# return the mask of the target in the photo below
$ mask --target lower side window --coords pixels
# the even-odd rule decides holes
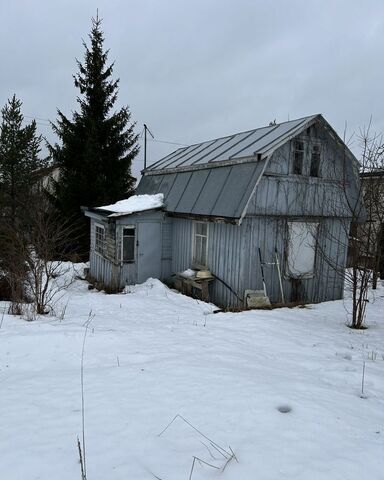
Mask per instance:
[[[123,227],[122,246],[122,262],[133,262],[135,259],[135,227]]]
[[[208,240],[208,227],[207,223],[203,222],[194,222],[193,245],[193,264],[197,266],[207,266],[207,250]]]
[[[105,230],[103,226],[95,224],[95,251],[101,254],[105,253],[104,252],[105,242]]]

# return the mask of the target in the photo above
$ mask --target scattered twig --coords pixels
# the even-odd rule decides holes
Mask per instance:
[[[86,460],[85,437],[85,414],[84,391],[84,359],[85,345],[88,329],[91,323],[95,316],[91,310],[90,310],[87,321],[84,324],[85,330],[83,338],[81,358],[81,404],[82,426],[82,457],[81,455],[82,461],[81,465],[82,475],[82,480],[87,480],[86,473]],[[81,447],[80,452],[81,454]],[[79,444],[80,447],[80,441]]]
[[[0,329],[1,329],[3,324],[5,313],[5,308],[2,313],[2,315],[0,323]]]
[[[219,445],[204,434],[199,430],[180,414],[176,414],[172,421],[157,435],[160,436],[172,425],[174,421],[178,418],[185,422],[188,425],[200,435],[207,440],[214,449],[218,452],[226,459],[228,459],[232,454]]]
[[[205,443],[201,441],[201,443],[207,450],[212,459],[215,460],[217,459],[212,453],[210,449]]]
[[[235,459],[235,460],[238,464],[238,460],[235,454],[231,448],[232,447],[229,447],[232,453],[231,457],[229,457],[222,468],[222,470],[220,471],[224,472],[227,466],[231,461],[231,460]]]
[[[218,467],[207,462],[195,456],[193,456],[193,460],[192,462],[191,469],[189,477],[189,480],[193,479],[192,478],[193,473],[196,460],[201,464],[204,464],[212,468],[220,470],[220,467]]]
[[[58,317],[60,321],[60,322],[64,320],[66,313],[66,311],[68,306],[69,300],[67,300],[67,301],[59,313]]]
[[[81,480],[86,480],[85,468],[84,459],[82,454],[82,450],[79,438],[77,436],[77,443],[79,456],[79,460],[81,468]]]
[[[365,362],[363,362],[362,378],[361,389],[361,396],[363,399],[364,395],[364,391],[365,377]]]

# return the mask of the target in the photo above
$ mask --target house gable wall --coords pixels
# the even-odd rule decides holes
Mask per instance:
[[[353,161],[345,149],[321,122],[317,122],[284,144],[271,155],[264,173],[248,206],[247,215],[294,216],[337,217],[351,217],[351,212],[346,195],[351,195],[356,189],[356,185],[352,175]],[[303,171],[301,175],[293,174],[294,142],[300,139],[304,145]],[[321,149],[321,158],[318,178],[310,175],[311,153],[313,145],[319,145]]]

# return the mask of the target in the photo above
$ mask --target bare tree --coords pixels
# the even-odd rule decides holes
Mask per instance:
[[[24,216],[25,222],[19,220],[1,225],[0,235],[3,251],[2,267],[10,284],[12,293],[12,313],[20,313],[20,303],[27,298],[33,303],[36,314],[45,314],[52,310],[54,303],[58,298],[58,294],[68,287],[72,277],[64,275],[69,270],[63,259],[68,257],[68,245],[76,234],[71,223],[58,221],[56,211],[52,209],[44,195],[37,192],[31,196],[27,210]]]
[[[382,236],[384,221],[384,144],[382,135],[372,135],[369,127],[360,132],[358,139],[361,146],[361,155],[358,166],[352,163],[350,157],[346,154],[341,166],[342,171],[334,174],[342,177],[342,194],[339,200],[332,198],[327,201],[333,202],[335,210],[342,205],[349,218],[342,224],[346,234],[341,236],[329,231],[327,235],[331,240],[337,243],[340,252],[348,251],[347,264],[348,269],[344,269],[343,263],[330,258],[320,244],[316,246],[317,250],[336,271],[345,278],[346,287],[351,291],[352,305],[350,327],[358,329],[365,328],[364,323],[370,285],[375,285],[382,252]],[[343,244],[339,241],[341,237],[349,240]]]

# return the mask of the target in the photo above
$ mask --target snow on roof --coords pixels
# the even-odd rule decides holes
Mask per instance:
[[[162,207],[164,204],[164,196],[161,192],[157,194],[149,195],[150,194],[136,195],[132,196],[126,199],[119,201],[114,204],[98,207],[96,208],[99,210],[104,210],[113,213],[109,216],[115,216],[126,215],[141,211],[145,211]]]

